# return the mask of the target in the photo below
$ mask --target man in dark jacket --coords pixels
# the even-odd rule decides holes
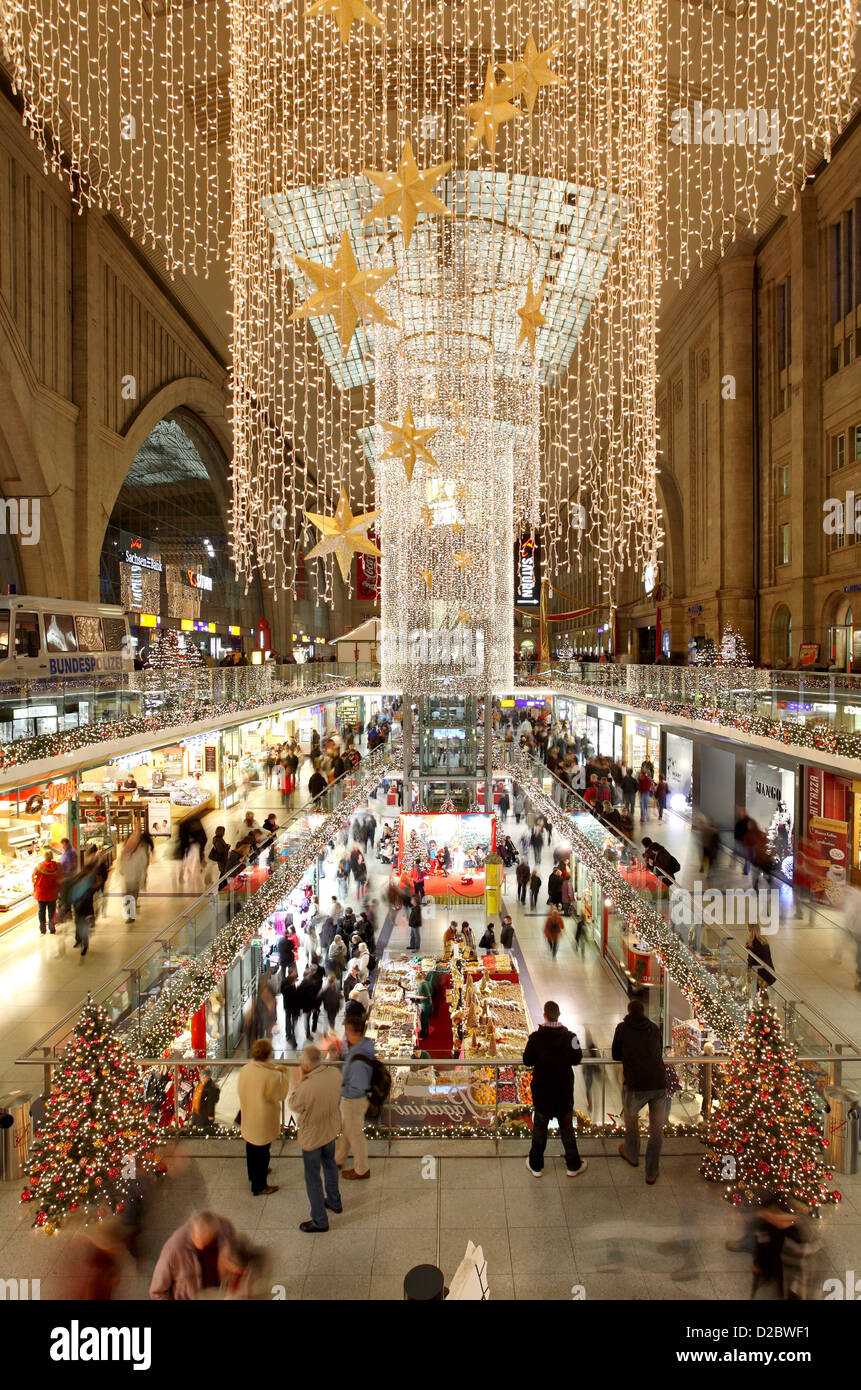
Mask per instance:
[[[567,1176],[574,1177],[585,1171],[588,1162],[580,1158],[573,1123],[574,1095],[573,1068],[582,1060],[582,1050],[577,1036],[559,1022],[559,1005],[549,1000],[544,1007],[544,1019],[541,1026],[529,1036],[523,1056],[523,1063],[532,1067],[533,1130],[532,1145],[525,1164],[534,1178],[541,1178],[550,1118],[557,1118],[565,1155]]]
[[[314,770],[311,775],[308,786],[309,795],[313,799],[318,797],[326,791],[328,784],[326,779],[321,772],[318,766],[315,766]]]
[[[668,885],[674,881],[674,877],[681,867],[678,860],[662,845],[652,840],[648,837],[644,837],[642,842],[644,847],[644,861],[647,868],[660,880]]]
[[[422,916],[420,903],[418,897],[413,897],[408,922],[410,933],[409,948],[412,952],[421,950],[421,936]]]
[[[651,1185],[657,1182],[664,1127],[667,1115],[667,1079],[661,1032],[655,1024],[646,1018],[642,999],[632,999],[628,1006],[627,1016],[616,1028],[612,1045],[612,1058],[622,1063],[623,1076],[625,1139],[619,1147],[619,1154],[632,1166],[639,1166],[639,1112],[646,1103],[649,1107],[649,1135],[645,1158],[646,1182]]]
[[[514,930],[511,916],[507,915],[503,919],[500,934],[500,943],[506,951],[510,951],[514,943]]]
[[[525,905],[526,899],[526,892],[530,879],[530,869],[528,864],[524,859],[517,864],[516,873],[517,891],[518,901]]]
[[[534,912],[537,906],[538,896],[541,888],[542,880],[536,869],[532,873],[529,881],[530,899],[530,909]]]

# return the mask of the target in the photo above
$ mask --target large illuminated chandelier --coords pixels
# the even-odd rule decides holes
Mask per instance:
[[[662,536],[656,493],[656,327],[661,280],[719,252],[797,189],[849,114],[856,0],[736,0],[732,5],[656,0],[464,0],[230,0],[226,8],[211,0],[0,0],[0,48],[47,167],[66,179],[79,201],[113,211],[173,269],[208,273],[227,253],[233,296],[233,553],[239,574],[258,572],[277,590],[292,585],[301,554],[319,553],[318,595],[331,602],[337,572],[353,583],[355,551],[370,557],[380,539],[389,670],[428,654],[421,633],[443,634],[425,669],[483,682],[499,676],[513,516],[540,529],[550,573],[576,567],[584,553],[612,601],[617,573],[654,561]],[[308,311],[323,271],[366,288],[350,333],[344,314]],[[410,478],[393,429],[422,443]],[[410,213],[397,183],[427,195]],[[741,114],[755,113],[747,140]]]

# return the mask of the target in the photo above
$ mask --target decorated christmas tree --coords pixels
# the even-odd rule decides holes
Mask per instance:
[[[404,847],[402,871],[411,873],[416,869],[427,869],[429,861],[425,846],[418,833],[415,829],[410,832],[408,840]]]
[[[35,1142],[29,1165],[29,1183],[20,1200],[38,1205],[33,1224],[52,1234],[71,1213],[79,1210],[89,1219],[101,1220],[124,1210],[129,1180],[147,1171],[162,1171],[154,1150],[160,1138],[157,1126],[145,1114],[139,1068],[113,1033],[106,1012],[97,1005],[87,1003],[55,1071],[54,1089],[47,1101],[43,1123]]]
[[[457,809],[450,795],[447,794],[440,806],[440,814],[455,814]]]
[[[728,666],[749,668],[754,665],[744,640],[731,624],[726,623],[718,652],[718,663],[722,666]]]
[[[719,1108],[712,1112],[707,1154],[700,1168],[707,1180],[725,1183],[725,1197],[735,1205],[756,1204],[767,1192],[802,1201],[812,1209],[840,1199],[840,1194],[827,1186],[832,1174],[823,1161],[823,1149],[827,1147],[812,1077],[798,1061],[795,1046],[785,1038],[776,1011],[762,993],[749,1014],[746,1029],[729,1064]]]
[[[174,694],[181,698],[196,697],[199,679],[207,671],[202,653],[195,643],[173,629],[165,629],[156,633],[151,642],[145,675],[146,688]]]

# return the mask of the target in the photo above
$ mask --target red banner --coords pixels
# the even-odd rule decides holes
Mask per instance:
[[[377,600],[380,596],[380,557],[357,553],[357,574],[356,595],[359,600]],[[368,537],[375,545],[379,546],[379,541],[374,529],[368,531]]]

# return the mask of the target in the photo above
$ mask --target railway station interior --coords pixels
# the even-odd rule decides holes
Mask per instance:
[[[459,7],[414,0],[0,2],[0,1289],[22,1302],[483,1301],[677,1303],[696,1319],[802,1319],[799,1306],[861,1298],[861,639],[861,50],[853,1],[469,0]]]

